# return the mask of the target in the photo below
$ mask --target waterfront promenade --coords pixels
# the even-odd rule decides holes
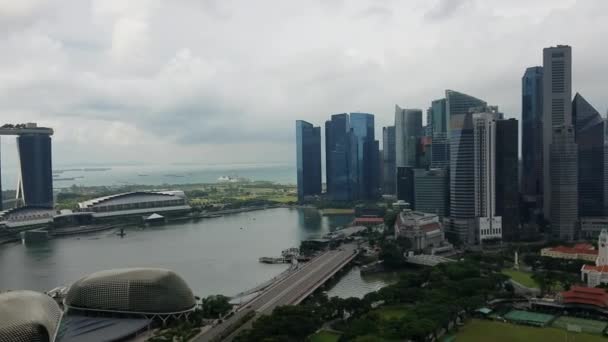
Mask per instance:
[[[357,254],[357,246],[353,244],[346,244],[336,250],[330,250],[318,256],[285,278],[281,279],[258,296],[238,309],[233,315],[194,340],[200,342],[219,341],[220,337],[230,330],[251,311],[255,312],[257,316],[264,314],[269,314],[278,306],[298,304],[351,261]],[[236,336],[242,328],[238,328],[223,339],[230,340]]]

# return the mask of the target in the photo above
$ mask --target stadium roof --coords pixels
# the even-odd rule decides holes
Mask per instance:
[[[58,305],[53,299],[46,295],[41,293],[30,291],[11,291],[0,293],[0,341],[53,341],[62,312]]]
[[[597,306],[603,308],[608,308],[608,294],[605,289],[597,288],[592,288],[576,286],[573,286],[569,291],[561,292],[562,302],[565,304],[584,304]]]
[[[79,208],[84,209],[90,208],[110,201],[115,202],[114,204],[120,204],[137,202],[142,200],[142,198],[146,198],[148,200],[160,200],[164,199],[168,197],[172,197],[185,198],[185,194],[181,191],[160,191],[158,192],[131,192],[123,193],[100,197],[82,202],[79,203]]]
[[[191,311],[195,308],[196,302],[191,289],[181,277],[169,270],[157,268],[129,268],[125,269],[116,269],[97,272],[82,278],[71,285],[64,301],[65,306],[71,309],[87,310],[103,312],[104,311],[140,314],[174,314]]]

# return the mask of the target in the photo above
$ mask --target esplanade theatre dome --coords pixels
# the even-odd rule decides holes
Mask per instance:
[[[71,285],[67,293],[64,303],[67,309],[150,314],[167,314],[184,312],[194,310],[196,302],[192,291],[183,279],[175,273],[169,270],[157,268],[130,268],[126,269],[116,269],[97,272],[82,278]]]
[[[61,318],[62,312],[59,306],[53,299],[46,295],[41,293],[30,291],[10,291],[0,293],[0,342],[30,342],[28,341],[43,342],[52,341]]]

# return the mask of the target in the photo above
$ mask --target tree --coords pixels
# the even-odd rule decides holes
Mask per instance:
[[[225,296],[221,295],[212,295],[207,297],[202,300],[203,312],[203,317],[208,318],[219,318],[223,316],[229,312],[232,308],[232,306],[229,302],[229,298]]]

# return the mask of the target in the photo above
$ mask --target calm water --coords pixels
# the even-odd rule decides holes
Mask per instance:
[[[229,175],[236,175],[254,180],[272,181],[284,184],[296,184],[296,173],[295,166],[290,164],[231,164],[213,165],[193,164],[191,165],[136,165],[130,166],[102,165],[94,167],[106,167],[112,169],[104,171],[66,171],[73,169],[91,168],[92,166],[54,165],[54,170],[67,170],[58,174],[58,178],[74,178],[74,180],[55,180],[53,186],[57,189],[76,185],[91,186],[117,186],[130,184],[149,185],[208,183],[215,183],[219,177]],[[2,167],[2,182],[4,190],[15,189],[17,182],[17,167],[11,165]]]
[[[185,278],[197,295],[204,296],[219,293],[229,295],[251,288],[283,271],[287,266],[261,264],[257,261],[260,256],[279,256],[282,249],[298,245],[302,239],[319,237],[334,228],[352,221],[350,216],[321,217],[315,209],[279,209],[244,213],[186,223],[174,224],[158,227],[128,229],[126,237],[120,238],[111,231],[89,235],[51,240],[41,245],[28,246],[17,244],[0,246],[0,289],[28,289],[44,291],[59,285],[68,284],[89,273],[99,270],[124,267],[162,267],[172,269]],[[331,295],[348,296],[361,296],[384,285],[388,280],[381,277],[361,278],[357,268],[353,268],[335,287]]]

